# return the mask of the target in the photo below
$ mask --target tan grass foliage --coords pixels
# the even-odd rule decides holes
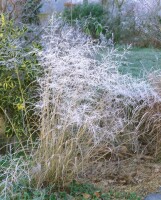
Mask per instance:
[[[147,134],[145,130],[141,132],[142,123],[147,119],[152,121],[153,117],[148,118],[145,114],[159,99],[157,92],[153,90],[150,84],[143,80],[134,80],[130,75],[120,75],[118,70],[123,56],[119,54],[116,50],[110,47],[105,51],[105,47],[100,44],[93,44],[91,39],[81,33],[79,29],[75,29],[63,24],[61,20],[53,20],[42,36],[44,49],[40,54],[40,61],[44,69],[44,77],[39,79],[41,89],[40,92],[41,100],[37,105],[37,109],[40,114],[40,143],[34,157],[35,162],[39,169],[34,175],[38,187],[51,183],[58,186],[65,186],[93,163],[101,159],[120,159],[122,155],[125,157],[137,152],[147,154],[143,151],[142,136]],[[148,136],[150,141],[152,139]],[[146,124],[145,128],[148,129]]]

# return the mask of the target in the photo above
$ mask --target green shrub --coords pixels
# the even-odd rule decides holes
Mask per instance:
[[[99,4],[81,4],[74,6],[72,9],[66,8],[63,14],[64,19],[69,23],[74,24],[78,22],[83,30],[88,34],[89,34],[94,38],[98,38],[101,32],[102,33],[106,34],[106,15],[105,15],[103,7]]]
[[[25,23],[29,24],[33,23],[35,24],[39,24],[39,19],[38,15],[40,11],[41,5],[42,7],[41,0],[27,0],[22,10],[22,22]]]
[[[36,77],[39,73],[38,69],[39,67],[36,54],[34,47],[38,47],[38,45],[33,43],[29,45],[26,44],[27,36],[27,30],[28,32],[27,26],[17,27],[12,20],[8,20],[6,16],[3,13],[0,17],[0,70],[0,108],[4,113],[7,119],[6,134],[11,135],[15,134],[18,136],[24,134],[29,137],[30,128],[31,128],[29,124],[33,123],[33,119],[31,117],[34,111],[27,111],[32,108],[35,101],[35,88],[37,88]]]

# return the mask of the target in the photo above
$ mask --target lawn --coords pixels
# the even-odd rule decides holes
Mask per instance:
[[[120,72],[124,74],[129,73],[133,75],[135,77],[142,77],[146,76],[149,72],[151,72],[155,70],[161,69],[161,50],[152,48],[130,48],[132,49],[128,50],[128,54],[126,54],[126,58],[123,60],[125,61],[120,68]],[[118,49],[118,51],[122,52],[122,49]]]

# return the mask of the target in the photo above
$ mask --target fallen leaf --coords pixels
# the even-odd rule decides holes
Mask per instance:
[[[84,193],[82,194],[84,199],[90,199],[91,197],[91,195],[86,193]]]
[[[97,191],[93,194],[98,198],[100,198],[101,194],[99,191]]]

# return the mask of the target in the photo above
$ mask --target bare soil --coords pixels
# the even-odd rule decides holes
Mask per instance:
[[[85,174],[85,178],[91,183],[92,182],[96,187],[101,188],[105,191],[103,192],[109,192],[110,189],[120,192],[127,192],[129,193],[134,192],[144,198],[147,194],[159,191],[161,186],[161,162],[153,160],[153,158],[149,156],[144,156],[134,155],[133,157],[124,159],[118,157],[116,161],[103,159],[94,164],[87,170]]]

